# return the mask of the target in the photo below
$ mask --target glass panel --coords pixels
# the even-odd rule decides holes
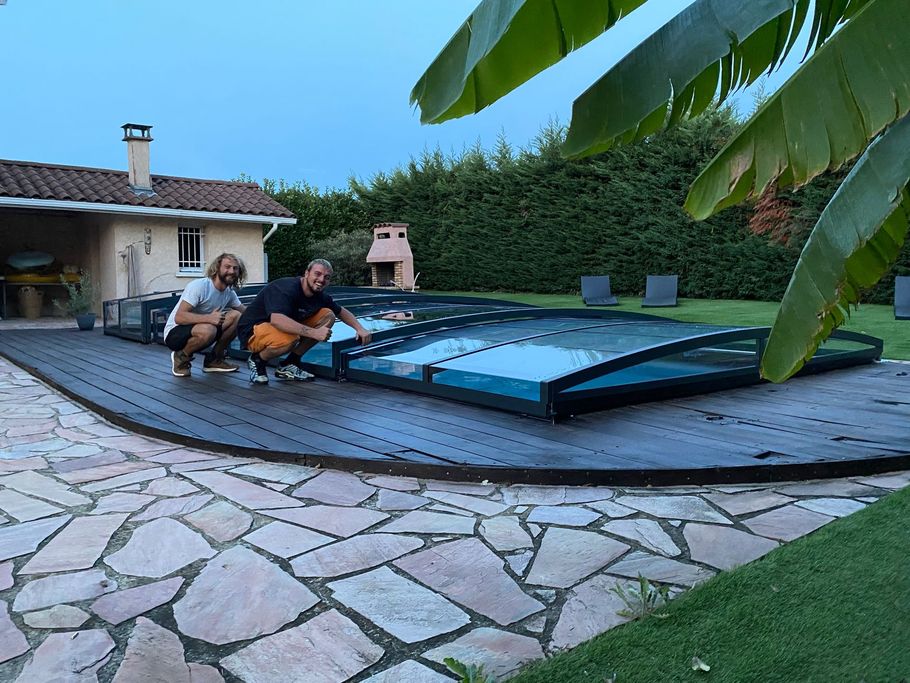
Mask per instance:
[[[819,348],[814,355],[812,360],[848,352],[852,352],[870,349],[870,345],[862,342],[842,339],[827,339]]]
[[[718,372],[745,369],[757,367],[757,355],[756,342],[752,340],[742,341],[706,347],[664,357],[619,370],[568,389],[564,393],[600,388],[625,386],[660,380],[668,380],[709,374]]]
[[[669,323],[634,323],[565,332],[517,342],[434,364],[433,382],[505,395],[536,400],[540,397],[540,383],[637,350],[699,334],[725,330],[716,326]]]
[[[348,367],[404,377],[420,379],[423,366],[457,355],[476,351],[497,344],[540,334],[539,323],[551,321],[525,320],[475,325],[442,330],[392,343],[351,359]],[[575,324],[597,324],[596,321],[575,321]]]
[[[422,304],[398,307],[388,305],[366,304],[352,305],[349,309],[366,329],[373,332],[394,328],[409,324],[441,319],[457,316],[501,310],[500,306],[487,306],[481,305],[473,306],[446,304]],[[354,338],[354,330],[338,320],[333,328],[332,341],[340,341]]]

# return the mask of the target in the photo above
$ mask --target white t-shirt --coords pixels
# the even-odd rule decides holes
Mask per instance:
[[[234,289],[230,286],[223,291],[218,290],[210,278],[204,277],[191,281],[185,288],[177,304],[171,312],[164,330],[165,339],[173,328],[177,326],[175,318],[181,301],[186,301],[190,305],[193,313],[200,314],[207,314],[217,310],[226,310],[232,308],[239,308],[241,303]]]

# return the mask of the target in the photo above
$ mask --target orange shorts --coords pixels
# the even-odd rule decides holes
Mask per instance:
[[[253,353],[258,353],[267,348],[283,348],[295,344],[301,338],[297,335],[280,331],[267,321],[254,326],[252,335],[247,343],[247,348]],[[331,316],[330,320],[334,321],[332,311],[327,308],[323,308],[302,321],[302,324],[312,327],[316,327],[326,324],[326,317]]]

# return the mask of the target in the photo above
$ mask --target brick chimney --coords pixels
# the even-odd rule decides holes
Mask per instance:
[[[129,182],[131,189],[138,194],[153,194],[150,173],[150,143],[153,139],[150,134],[151,126],[129,123],[122,125],[124,132],[124,140],[128,145],[128,158]]]

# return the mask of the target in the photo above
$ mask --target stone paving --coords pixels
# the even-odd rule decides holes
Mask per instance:
[[[0,681],[43,681],[290,682],[441,682],[454,680],[442,662],[446,656],[483,664],[488,672],[503,679],[525,664],[581,642],[622,623],[624,605],[612,589],[643,576],[669,585],[675,594],[847,515],[910,483],[910,472],[819,482],[671,488],[542,487],[445,482],[341,472],[224,456],[138,436],[111,425],[0,359]]]

